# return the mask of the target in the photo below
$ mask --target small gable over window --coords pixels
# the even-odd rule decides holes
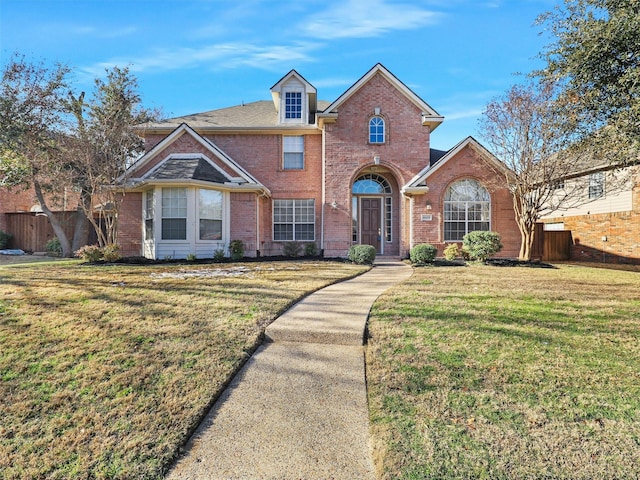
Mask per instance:
[[[383,118],[379,116],[375,116],[370,119],[369,124],[369,143],[385,143],[385,122]]]
[[[292,70],[280,80],[271,88],[271,92],[274,104],[278,112],[278,120],[280,124],[307,124],[315,122],[315,113],[317,108],[316,89],[294,70]]]

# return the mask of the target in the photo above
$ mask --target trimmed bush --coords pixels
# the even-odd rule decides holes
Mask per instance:
[[[12,235],[4,232],[0,230],[0,249],[5,249],[8,245],[9,241],[12,237]]]
[[[443,255],[446,260],[451,261],[455,260],[460,254],[458,244],[455,243],[447,245],[443,252]]]
[[[349,248],[348,256],[349,260],[356,264],[367,265],[372,265],[375,259],[376,254],[376,250],[374,246],[368,245],[354,245]]]
[[[287,257],[294,258],[300,256],[302,250],[302,246],[300,243],[293,241],[295,242],[287,242],[283,244],[282,251],[283,255]]]
[[[109,244],[102,248],[103,258],[106,262],[113,262],[118,260],[121,258],[120,249],[119,245],[115,244]]]
[[[467,234],[463,237],[463,246],[468,252],[470,257],[475,260],[484,261],[491,257],[500,251],[504,247],[501,243],[499,233],[488,231],[475,231]]]
[[[46,243],[45,247],[48,254],[52,256],[60,256],[62,253],[62,248],[59,240],[56,236]]]
[[[224,249],[220,248],[218,249],[216,249],[213,254],[213,258],[215,261],[220,262],[224,261],[226,255]]]
[[[433,262],[437,253],[437,248],[430,244],[418,244],[413,247],[410,252],[410,259],[412,263],[417,264],[423,264]]]
[[[304,246],[304,255],[308,257],[313,257],[317,256],[317,247],[315,243],[306,243]]]
[[[240,240],[232,240],[229,244],[229,249],[230,255],[232,260],[236,261],[242,259],[244,255],[244,243]]]
[[[74,256],[88,262],[96,262],[102,259],[103,255],[102,251],[98,245],[85,245],[75,252],[74,251]]]

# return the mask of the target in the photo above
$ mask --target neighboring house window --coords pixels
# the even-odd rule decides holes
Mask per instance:
[[[589,175],[588,198],[593,200],[602,197],[604,194],[604,188],[605,178],[603,172],[596,172]]]
[[[490,196],[488,192],[477,180],[465,179],[454,183],[446,190],[444,201],[444,241],[461,241],[465,234],[474,231],[490,231]]]
[[[174,187],[170,188],[162,188],[162,240],[186,240],[187,234],[186,230],[187,218],[187,192],[186,188],[180,187]]]
[[[154,211],[155,207],[154,196],[154,190],[152,189],[146,192],[145,209],[145,218],[144,222],[145,234],[145,240],[154,240]]]
[[[222,212],[223,194],[219,191],[199,189],[199,205],[198,209],[199,215],[199,240],[220,240],[222,237]]]
[[[378,116],[370,118],[369,125],[369,143],[385,143],[385,123],[383,118]]]
[[[302,92],[285,92],[285,119],[302,119]]]
[[[275,241],[315,241],[315,200],[311,199],[288,199],[286,200],[274,200],[273,207],[273,228]]]
[[[284,169],[304,169],[304,136],[283,136],[283,153],[284,151],[283,166]]]

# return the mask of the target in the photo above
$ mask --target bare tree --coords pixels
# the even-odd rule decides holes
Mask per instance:
[[[515,218],[521,234],[520,260],[531,260],[536,222],[542,217],[560,209],[577,206],[590,200],[584,195],[589,172],[612,168],[607,159],[595,154],[593,149],[594,141],[580,142],[567,128],[566,111],[558,106],[555,86],[549,83],[537,83],[530,81],[524,84],[513,86],[506,94],[494,100],[486,107],[481,123],[482,134],[491,150],[504,164],[508,170],[502,170],[487,162],[487,167],[494,170],[498,179],[512,193]],[[619,175],[615,178],[618,189],[625,182],[624,175]]]

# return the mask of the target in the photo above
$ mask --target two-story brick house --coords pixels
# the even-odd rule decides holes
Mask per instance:
[[[272,99],[176,118],[139,128],[147,143],[147,152],[128,171],[124,198],[119,220],[120,242],[123,254],[161,258],[208,257],[234,240],[242,240],[247,256],[280,255],[286,242],[314,243],[325,256],[345,256],[351,244],[374,244],[379,255],[406,256],[413,244],[432,243],[442,251],[444,244],[461,241],[463,234],[477,229],[498,231],[503,239],[502,257],[516,257],[521,239],[515,222],[509,191],[492,187],[492,174],[485,161],[498,161],[471,136],[447,152],[429,148],[431,133],[444,121],[442,116],[379,63],[331,103],[317,100],[317,90],[293,69],[271,88]]]

